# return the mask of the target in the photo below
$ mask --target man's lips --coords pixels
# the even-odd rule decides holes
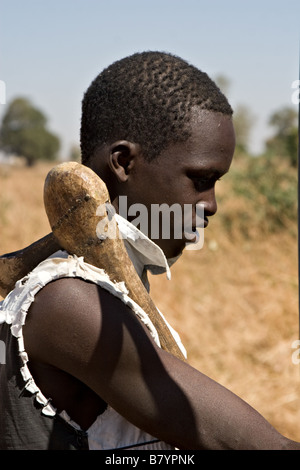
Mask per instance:
[[[199,230],[204,229],[208,226],[209,221],[207,217],[205,217],[197,227],[192,227],[192,230],[185,230],[184,233],[184,238],[186,242],[190,243],[194,243],[198,242],[199,238]]]
[[[209,222],[208,218],[205,215],[204,219],[200,220],[200,222],[197,226],[193,226],[192,229],[193,233],[194,232],[198,229],[196,228],[206,228],[208,226]]]

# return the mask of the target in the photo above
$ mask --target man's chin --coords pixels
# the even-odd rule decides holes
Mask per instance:
[[[176,259],[181,256],[186,247],[191,247],[188,249],[196,248],[199,242],[200,232],[196,230],[190,233],[186,233],[181,239],[163,240],[159,241],[155,240],[156,244],[159,245],[168,260]]]
[[[167,259],[169,260],[176,259],[180,256],[181,256],[183,252],[186,245],[186,242],[183,240],[172,240],[174,241],[170,241],[169,246],[163,250]],[[176,243],[176,242],[180,242],[181,243]]]

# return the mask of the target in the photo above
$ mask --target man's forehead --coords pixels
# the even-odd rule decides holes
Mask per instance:
[[[190,137],[186,143],[186,150],[190,153],[196,155],[200,153],[202,156],[207,153],[233,153],[235,145],[235,135],[231,117],[220,113],[210,112],[204,112],[198,115],[198,119],[193,119],[190,126]]]
[[[197,109],[197,112],[194,107],[194,110],[191,115],[191,119],[188,125],[189,130],[191,137],[201,136],[202,138],[208,136],[213,137],[217,137],[216,132],[224,136],[228,133],[232,134],[233,128],[232,117],[228,115],[217,112],[206,110]]]
[[[198,119],[195,119],[190,123],[189,130],[190,135],[186,141],[177,143],[169,146],[166,152],[173,155],[178,162],[186,160],[195,160],[198,166],[198,160],[202,160],[218,158],[223,154],[233,154],[235,146],[235,137],[234,130],[231,118],[218,113],[203,111],[203,115],[198,115]]]

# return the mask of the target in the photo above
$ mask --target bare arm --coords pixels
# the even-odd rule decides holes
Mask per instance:
[[[289,448],[300,449],[300,445],[283,437],[256,411],[235,395],[192,367],[157,347],[146,329],[132,312],[119,300],[95,285],[76,279],[63,279],[50,284],[39,293],[32,307],[24,329],[25,347],[30,357],[37,361],[58,367],[82,381],[129,421],[151,434],[181,449],[278,449]]]

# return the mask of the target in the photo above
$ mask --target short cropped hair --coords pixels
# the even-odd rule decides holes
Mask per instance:
[[[150,161],[160,154],[167,146],[173,143],[186,141],[190,136],[187,124],[190,119],[192,106],[197,106],[202,109],[217,112],[228,115],[232,115],[232,109],[226,98],[217,86],[206,74],[184,60],[167,52],[149,52],[135,53],[135,54],[115,62],[100,73],[93,81],[85,93],[82,102],[82,111],[80,136],[82,163],[86,164],[100,146],[104,144],[110,144],[118,140],[126,140],[137,143],[141,146],[144,158]]]

